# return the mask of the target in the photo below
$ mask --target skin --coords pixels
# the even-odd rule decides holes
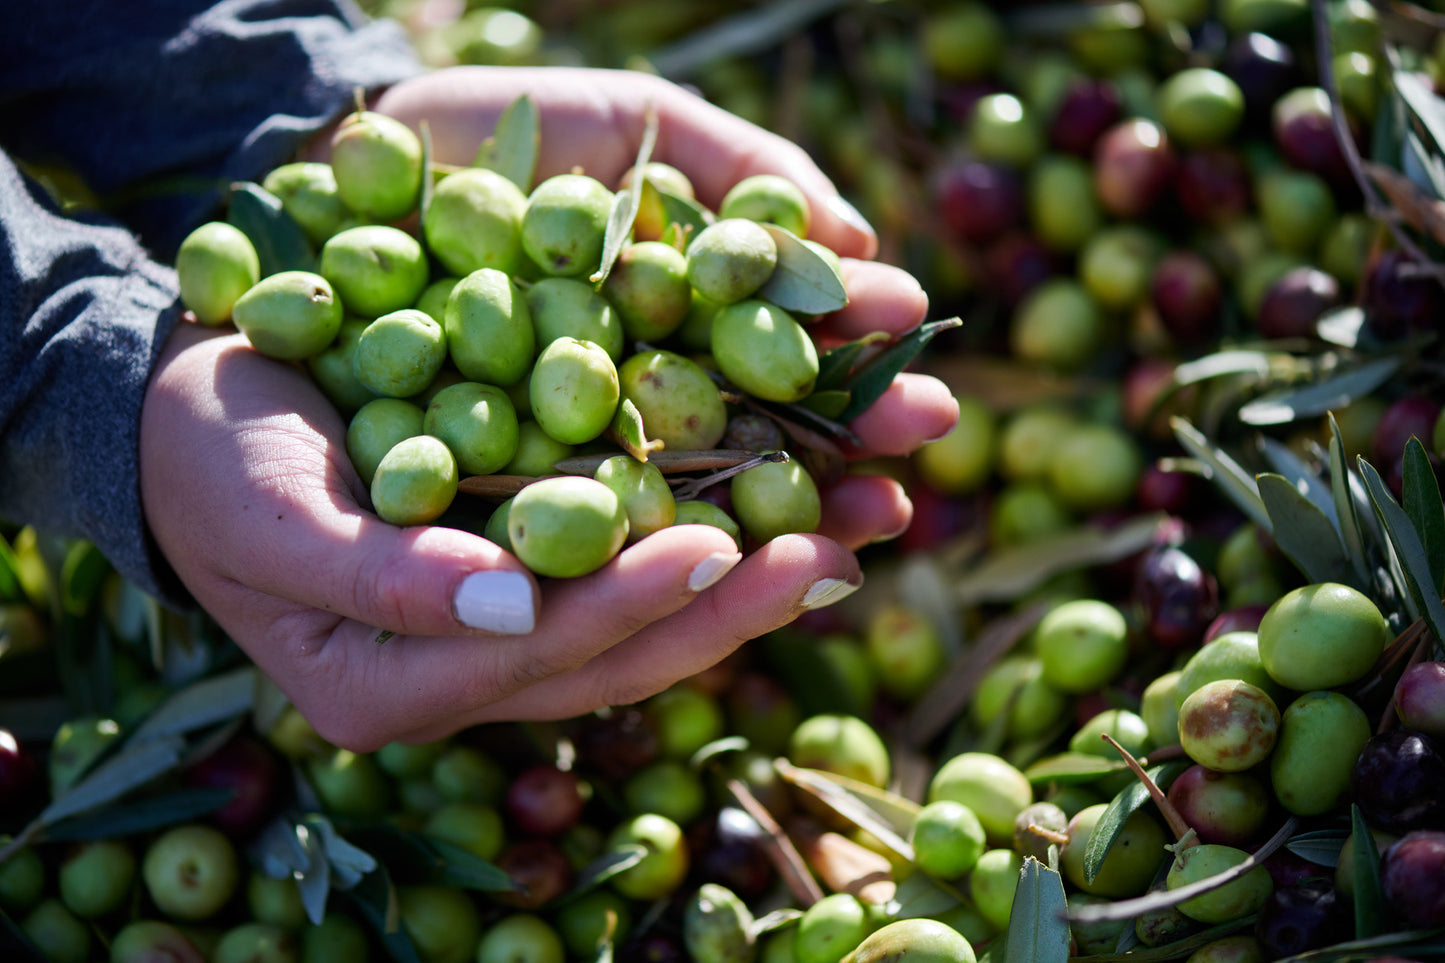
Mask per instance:
[[[168,338],[149,385],[141,420],[141,489],[148,522],[157,545],[195,598],[283,690],[323,737],[344,748],[367,752],[395,740],[428,741],[486,721],[568,718],[602,706],[634,703],[720,660],[744,642],[786,624],[803,611],[803,597],[820,579],[862,583],[854,549],[901,533],[911,518],[911,504],[895,480],[877,476],[848,478],[826,491],[819,533],[779,537],[738,562],[723,579],[697,593],[688,587],[689,573],[708,557],[738,558],[732,539],[710,526],[671,527],[644,538],[587,578],[537,583],[515,558],[482,537],[442,527],[397,528],[379,521],[344,451],[345,422],[302,370],[257,355],[237,333],[183,323]],[[589,173],[614,184],[635,157],[649,100],[661,115],[655,157],[689,173],[703,202],[715,207],[729,186],[750,173],[771,172],[792,178],[809,196],[815,238],[841,253],[850,306],[810,328],[822,349],[873,330],[906,331],[926,318],[927,298],[913,277],[873,260],[878,242],[871,229],[829,207],[837,192],[801,149],[652,76],[623,71],[460,67],[428,74],[386,90],[374,107],[414,126],[428,118],[438,161],[465,164],[502,109],[525,89],[538,105],[542,121],[539,180],[588,157]],[[903,455],[952,429],[958,409],[947,387],[933,378],[905,373],[852,426],[864,443],[849,456]],[[496,568],[526,575],[537,617],[529,635],[503,636],[465,627],[453,615],[452,595],[467,574]],[[379,627],[397,634],[376,645]]]

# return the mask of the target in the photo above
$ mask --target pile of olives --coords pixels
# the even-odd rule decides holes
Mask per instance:
[[[349,420],[345,446],[380,518],[399,526],[438,522],[477,529],[542,576],[577,577],[600,568],[626,544],[672,524],[707,523],[728,531],[738,545],[816,529],[821,514],[817,482],[783,451],[784,431],[766,419],[760,435],[757,402],[791,405],[809,397],[819,376],[819,355],[804,324],[846,303],[837,254],[806,238],[810,209],[799,187],[777,175],[753,175],[736,183],[713,213],[698,203],[683,172],[643,156],[615,190],[578,169],[544,179],[528,192],[504,174],[486,167],[434,168],[419,134],[388,116],[359,109],[342,121],[332,138],[330,162],[294,161],[272,170],[249,194],[275,204],[280,225],[317,252],[311,263],[262,265],[257,239],[241,218],[205,223],[182,243],[176,262],[182,301],[202,325],[232,323],[264,356],[305,365],[322,391]],[[672,487],[701,464],[686,454],[743,447],[723,440],[733,415],[745,417],[766,450],[740,453],[710,480],[731,482],[716,498],[700,478],[679,498]],[[484,520],[454,508],[459,490],[502,498]],[[800,265],[808,282],[804,298],[790,296]],[[666,451],[671,482],[652,454]],[[497,476],[488,484],[467,488],[479,476]]]

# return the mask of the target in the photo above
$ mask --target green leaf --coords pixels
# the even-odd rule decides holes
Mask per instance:
[[[623,398],[617,408],[610,429],[611,436],[625,452],[642,462],[648,461],[651,451],[664,447],[663,442],[647,438],[642,416],[632,399]]]
[[[82,616],[89,612],[98,597],[107,576],[112,570],[110,563],[95,545],[87,541],[76,541],[70,545],[62,565],[60,579],[62,604],[64,611],[71,615]]]
[[[815,382],[815,391],[843,390],[848,376],[864,351],[868,348],[890,340],[888,333],[879,331],[871,333],[823,352],[819,358],[819,374]]]
[[[1373,565],[1366,550],[1366,533],[1363,527],[1362,516],[1367,514],[1371,522],[1375,521],[1372,512],[1363,512],[1368,503],[1363,487],[1348,466],[1337,421],[1332,413],[1327,416],[1331,434],[1329,449],[1329,465],[1332,497],[1339,523],[1338,530],[1347,555],[1354,569],[1356,578],[1355,584],[1367,584]]]
[[[176,790],[168,793],[147,796],[133,802],[107,807],[87,814],[61,820],[45,830],[46,841],[76,841],[105,839],[139,834],[195,820],[226,805],[235,795],[235,789],[206,787]]]
[[[253,182],[239,182],[231,185],[228,201],[227,220],[250,238],[257,252],[262,278],[286,270],[314,271],[316,267],[315,253],[301,228],[284,209],[279,198]]]
[[[384,865],[363,878],[359,884],[346,892],[356,906],[360,914],[375,930],[388,956],[397,963],[423,963],[409,936],[401,925],[396,890]]]
[[[954,589],[957,602],[964,607],[989,602],[1011,602],[1056,574],[1126,558],[1152,544],[1165,517],[1162,512],[1134,517],[1108,530],[1091,527],[1079,527],[1017,546],[989,553],[957,580]]]
[[[1103,776],[1127,769],[1127,764],[1121,759],[1111,759],[1101,755],[1079,752],[1068,751],[1052,755],[1035,763],[1024,770],[1024,774],[1035,786],[1052,782],[1067,785],[1091,782]]]
[[[1064,963],[1069,957],[1070,930],[1066,914],[1067,904],[1063,882],[1058,872],[1045,866],[1031,855],[1024,860],[1009,916],[1007,946],[1004,963]]]
[[[1392,377],[1400,365],[1400,358],[1380,358],[1332,377],[1311,381],[1304,385],[1263,394],[1242,407],[1239,412],[1239,419],[1246,424],[1261,426],[1285,424],[1306,417],[1314,417],[1344,406],[1356,399],[1369,394]]]
[[[640,206],[644,181],[642,175],[633,178],[629,186],[615,195],[604,236],[603,249],[598,270],[588,278],[599,289],[605,281],[622,250],[631,239],[634,222]],[[658,115],[649,103],[646,112],[646,125],[633,168],[636,172],[642,172],[649,160],[656,141],[658,129]]]
[[[851,392],[839,390],[831,390],[821,391],[815,390],[799,402],[801,406],[825,418],[835,420],[846,410],[851,398]]]
[[[1257,478],[1258,489],[1270,517],[1272,537],[1284,553],[1301,573],[1311,582],[1351,582],[1350,570],[1337,529],[1325,514],[1282,475],[1262,472]]]
[[[849,422],[867,410],[891,385],[896,375],[904,370],[927,344],[939,333],[963,325],[960,317],[954,317],[920,325],[884,349],[860,367],[847,381],[846,388],[852,392],[850,404],[837,419],[843,423]]]
[[[1135,781],[1119,792],[1110,802],[1091,832],[1085,851],[1083,867],[1086,880],[1091,881],[1095,878],[1105,858],[1132,815],[1152,799],[1147,788],[1141,781]],[[1166,789],[1191,764],[1187,761],[1177,760],[1146,769],[1146,773],[1160,789]]]
[[[957,907],[961,902],[960,893],[946,887],[933,877],[921,872],[912,872],[897,884],[893,902],[897,908],[894,916],[899,919],[924,918],[936,918]]]
[[[1359,468],[1376,514],[1384,528],[1390,546],[1400,565],[1409,597],[1413,600],[1436,639],[1445,639],[1445,606],[1442,602],[1439,584],[1433,579],[1429,561],[1419,535],[1405,512],[1394,499],[1377,472],[1368,462],[1359,458]]]
[[[1390,927],[1391,913],[1386,901],[1380,877],[1380,858],[1373,835],[1357,805],[1352,805],[1351,809],[1355,935],[1357,939],[1366,939],[1385,933]]]
[[[7,601],[22,601],[24,597],[24,587],[19,573],[18,560],[13,549],[9,543],[4,537],[0,537],[0,600]]]
[[[828,314],[847,306],[848,298],[841,277],[828,260],[790,231],[775,224],[762,223],[775,242],[777,249],[777,263],[772,274],[755,295],[785,310],[807,315]]]
[[[436,855],[440,864],[434,874],[434,880],[441,884],[485,892],[502,892],[519,890],[517,884],[505,871],[462,847],[439,839],[428,839],[427,842]]]
[[[1338,519],[1330,488],[1319,476],[1315,466],[1308,464],[1289,447],[1272,438],[1261,436],[1260,445],[1266,459],[1276,471],[1323,513],[1333,526],[1338,528]]]
[[[1316,864],[1332,868],[1337,865],[1341,850],[1349,834],[1343,830],[1328,829],[1300,834],[1290,839],[1285,847],[1289,851]]]
[[[1269,530],[1270,521],[1254,479],[1231,456],[1209,442],[1202,433],[1185,419],[1175,416],[1170,421],[1175,436],[1182,446],[1208,468],[1209,476],[1221,490],[1248,517],[1263,529]]]
[[[628,844],[616,848],[610,849],[587,864],[578,874],[571,889],[565,898],[573,897],[591,890],[641,861],[648,851],[640,844]]]
[[[683,235],[685,242],[683,248],[684,252],[691,241],[700,232],[715,221],[715,215],[696,200],[658,188],[665,219],[668,225],[677,225]]]
[[[365,875],[376,868],[378,862],[371,855],[343,838],[326,817],[310,813],[303,822],[311,832],[320,838],[325,857],[338,878],[336,888],[345,889],[352,887]]]
[[[1134,947],[1126,953],[1099,954],[1087,957],[1088,963],[1176,963],[1187,958],[1197,950],[1227,936],[1237,933],[1252,930],[1256,917],[1252,915],[1237,920],[1211,927],[1170,943],[1152,947]]]
[[[255,693],[257,669],[250,664],[221,674],[203,678],[174,693],[139,726],[131,736],[132,743],[137,744],[160,736],[185,734],[226,720],[250,711]]]
[[[1435,145],[1437,151],[1445,149],[1445,104],[1434,90],[1427,86],[1422,78],[1409,71],[1392,71],[1393,86],[1409,109],[1422,123]]]
[[[134,746],[127,745],[88,774],[70,789],[52,801],[38,817],[44,824],[52,824],[62,819],[95,809],[114,800],[178,766],[186,744],[179,737],[162,737]]]
[[[540,150],[540,116],[535,104],[528,95],[523,94],[510,103],[499,117],[491,137],[484,141],[477,152],[473,165],[495,171],[514,183],[525,194],[530,193]]]
[[[1405,512],[1421,538],[1433,584],[1438,590],[1445,580],[1445,508],[1436,476],[1424,447],[1418,439],[1412,436],[1407,442],[1404,457],[1403,492]]]

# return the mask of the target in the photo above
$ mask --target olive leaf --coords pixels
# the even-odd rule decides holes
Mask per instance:
[[[1260,450],[1271,466],[1328,518],[1332,525],[1338,528],[1338,519],[1330,488],[1320,477],[1315,467],[1307,463],[1288,446],[1263,434],[1259,439]]]
[[[1253,930],[1256,918],[1253,914],[1239,919],[1205,929],[1173,942],[1152,947],[1133,947],[1125,953],[1095,954],[1087,957],[1089,963],[1172,963],[1186,959],[1194,952],[1218,940],[1236,933]]]
[[[1209,475],[1220,489],[1241,511],[1261,528],[1268,531],[1270,524],[1268,514],[1260,497],[1254,478],[1223,450],[1210,443],[1203,434],[1186,419],[1176,416],[1170,419],[1171,427],[1176,438],[1184,448],[1207,467]]]
[[[1325,341],[1347,348],[1356,348],[1361,344],[1365,336],[1367,320],[1366,312],[1360,307],[1351,305],[1342,307],[1329,311],[1318,319],[1315,325],[1316,334]]]
[[[871,834],[902,859],[912,861],[914,849],[907,840],[918,811],[917,805],[902,797],[872,787],[871,799],[863,794],[863,784],[823,771],[797,767],[780,758],[773,765],[785,781],[802,790],[847,821]]]
[[[1267,393],[1259,396],[1239,409],[1239,417],[1242,423],[1259,426],[1285,424],[1305,417],[1313,417],[1344,406],[1357,398],[1367,395],[1390,379],[1399,368],[1402,359],[1389,357],[1376,359],[1337,375],[1311,381],[1304,385]]]
[[[1134,781],[1118,793],[1110,802],[1091,831],[1084,855],[1083,869],[1086,881],[1094,881],[1108,853],[1121,834],[1129,818],[1152,799],[1149,790],[1142,781]],[[1183,760],[1176,760],[1146,769],[1146,773],[1158,788],[1165,790],[1191,764]]]
[[[1329,451],[1329,465],[1332,499],[1335,505],[1338,528],[1342,543],[1354,569],[1357,584],[1367,584],[1371,572],[1375,567],[1367,548],[1367,539],[1377,534],[1373,527],[1375,520],[1362,484],[1348,465],[1338,424],[1332,413],[1326,416],[1331,432]],[[1365,526],[1365,518],[1371,525],[1371,530],[1367,533]]]
[[[56,798],[37,817],[42,824],[48,825],[68,817],[93,810],[120,797],[178,766],[185,748],[185,742],[177,736],[155,738],[133,746],[128,744],[85,776],[70,789]]]
[[[60,576],[62,610],[71,615],[82,616],[86,614],[97,599],[106,578],[112,570],[110,563],[95,545],[89,541],[79,540],[69,546],[62,564]]]
[[[891,905],[897,908],[894,914],[896,919],[925,918],[937,918],[959,906],[962,901],[960,894],[952,888],[946,886],[927,873],[911,872],[899,882]]]
[[[619,404],[609,430],[609,434],[623,450],[641,462],[647,462],[651,453],[663,447],[664,443],[659,440],[649,440],[646,435],[642,414],[631,399],[623,398]]]
[[[285,210],[280,199],[254,182],[238,182],[231,185],[228,198],[227,221],[244,233],[256,249],[262,277],[288,270],[316,270],[315,254],[301,227]]]
[[[599,288],[603,285],[622,250],[629,241],[641,202],[644,177],[638,176],[633,178],[628,187],[616,193],[605,230],[601,260],[597,270],[588,279]],[[648,163],[657,138],[659,122],[655,107],[649,102],[645,107],[646,124],[633,169],[640,173]]]
[[[1062,879],[1058,872],[1045,866],[1032,855],[1024,859],[1009,915],[1007,948],[1003,959],[1008,963],[1063,963],[1069,958],[1070,930],[1066,914],[1067,902]]]
[[[1433,579],[1429,560],[1419,534],[1411,523],[1410,518],[1395,500],[1375,469],[1361,457],[1357,463],[1376,515],[1385,531],[1388,543],[1400,567],[1407,596],[1419,610],[1436,639],[1445,639],[1445,606],[1442,602],[1438,583]]]
[[[1445,506],[1442,501],[1440,488],[1430,459],[1419,439],[1412,436],[1407,442],[1404,454],[1403,494],[1405,511],[1419,535],[1424,549],[1433,585],[1440,586],[1445,580]]]
[[[775,224],[762,223],[772,237],[777,249],[777,263],[771,275],[758,291],[756,296],[788,311],[809,315],[821,315],[839,310],[847,305],[848,298],[841,276],[830,261],[792,232]]]
[[[1300,834],[1290,839],[1285,847],[1290,852],[1318,865],[1333,868],[1337,865],[1341,850],[1348,835],[1346,831],[1338,829],[1325,829]]]
[[[638,863],[647,853],[647,849],[640,844],[626,844],[609,850],[591,861],[579,871],[571,889],[561,900],[568,900],[589,891]]]
[[[294,825],[293,831],[299,846],[305,855],[305,868],[292,874],[297,886],[302,904],[308,918],[313,925],[319,924],[324,917],[326,904],[331,891],[331,865],[322,839],[319,834],[311,832],[305,822]]]
[[[1010,602],[1059,572],[1121,560],[1151,545],[1166,517],[1160,512],[1136,516],[1108,530],[1091,527],[1077,527],[1021,545],[990,553],[955,582],[954,593],[959,604],[966,606],[989,602]]]
[[[1052,755],[1031,765],[1024,770],[1024,775],[1035,785],[1047,784],[1053,782],[1063,785],[1087,783],[1104,776],[1127,769],[1127,764],[1120,760],[1094,754],[1072,751]]]
[[[346,889],[352,887],[365,875],[376,868],[378,862],[370,854],[349,842],[338,833],[330,820],[315,813],[307,815],[304,824],[313,835],[320,838],[323,851],[337,878],[336,889]]]
[[[499,116],[491,136],[480,145],[473,162],[473,166],[489,169],[507,178],[525,194],[531,192],[540,150],[540,118],[536,105],[528,95],[523,94],[512,101]]]
[[[1322,511],[1283,476],[1275,473],[1262,473],[1256,477],[1259,492],[1271,520],[1270,529],[1274,540],[1299,571],[1311,582],[1352,582],[1351,574],[1337,528]]]
[[[682,241],[680,249],[685,253],[686,248],[697,235],[716,220],[715,215],[696,200],[658,188],[665,221],[670,228],[676,226]]]
[[[145,833],[171,826],[193,821],[226,805],[235,796],[235,790],[230,788],[196,787],[159,794],[149,794],[132,802],[105,807],[92,812],[61,820],[45,829],[46,841],[76,841],[108,839]]]
[[[851,399],[851,393],[843,390],[829,390],[821,391],[815,390],[797,404],[825,418],[836,420],[846,409]]]
[[[845,390],[846,379],[865,350],[890,340],[890,336],[886,332],[876,331],[823,352],[819,357],[819,373],[815,381],[815,391]]]
[[[248,665],[216,675],[203,678],[174,693],[135,730],[129,739],[136,744],[159,736],[184,734],[231,718],[251,710],[255,693],[257,671],[254,666]]]
[[[22,600],[24,595],[24,589],[19,573],[18,560],[12,547],[4,537],[0,535],[0,600],[8,602]]]
[[[421,959],[408,934],[402,926],[396,889],[389,876],[386,868],[384,864],[375,871],[366,875],[357,886],[345,891],[353,902],[362,918],[375,930],[388,956],[397,963],[421,963]]]
[[[849,404],[836,420],[845,423],[850,422],[869,408],[891,385],[895,377],[907,367],[924,347],[939,333],[963,325],[962,318],[956,317],[921,324],[867,361],[848,378],[844,386],[852,395]]]

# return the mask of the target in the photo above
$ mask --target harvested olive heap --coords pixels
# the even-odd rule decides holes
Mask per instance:
[[[809,440],[815,472],[826,477],[828,436],[847,438],[842,422],[861,411],[922,341],[917,336],[856,366],[870,346],[856,342],[821,360],[804,324],[847,304],[838,257],[807,238],[809,207],[797,185],[771,174],[738,181],[713,213],[697,203],[685,174],[642,153],[618,191],[577,170],[532,184],[537,117],[525,97],[511,105],[472,168],[434,168],[422,137],[390,117],[359,109],[336,130],[330,163],[292,162],[233,190],[228,220],[203,224],[184,241],[176,261],[183,301],[201,324],[233,323],[261,354],[304,365],[349,422],[345,446],[380,518],[398,525],[441,523],[477,529],[542,576],[571,577],[594,572],[628,543],[674,523],[706,523],[727,530],[740,546],[818,527],[821,505],[814,473],[785,452],[791,435]],[[484,497],[485,509],[457,506],[459,490]]]

